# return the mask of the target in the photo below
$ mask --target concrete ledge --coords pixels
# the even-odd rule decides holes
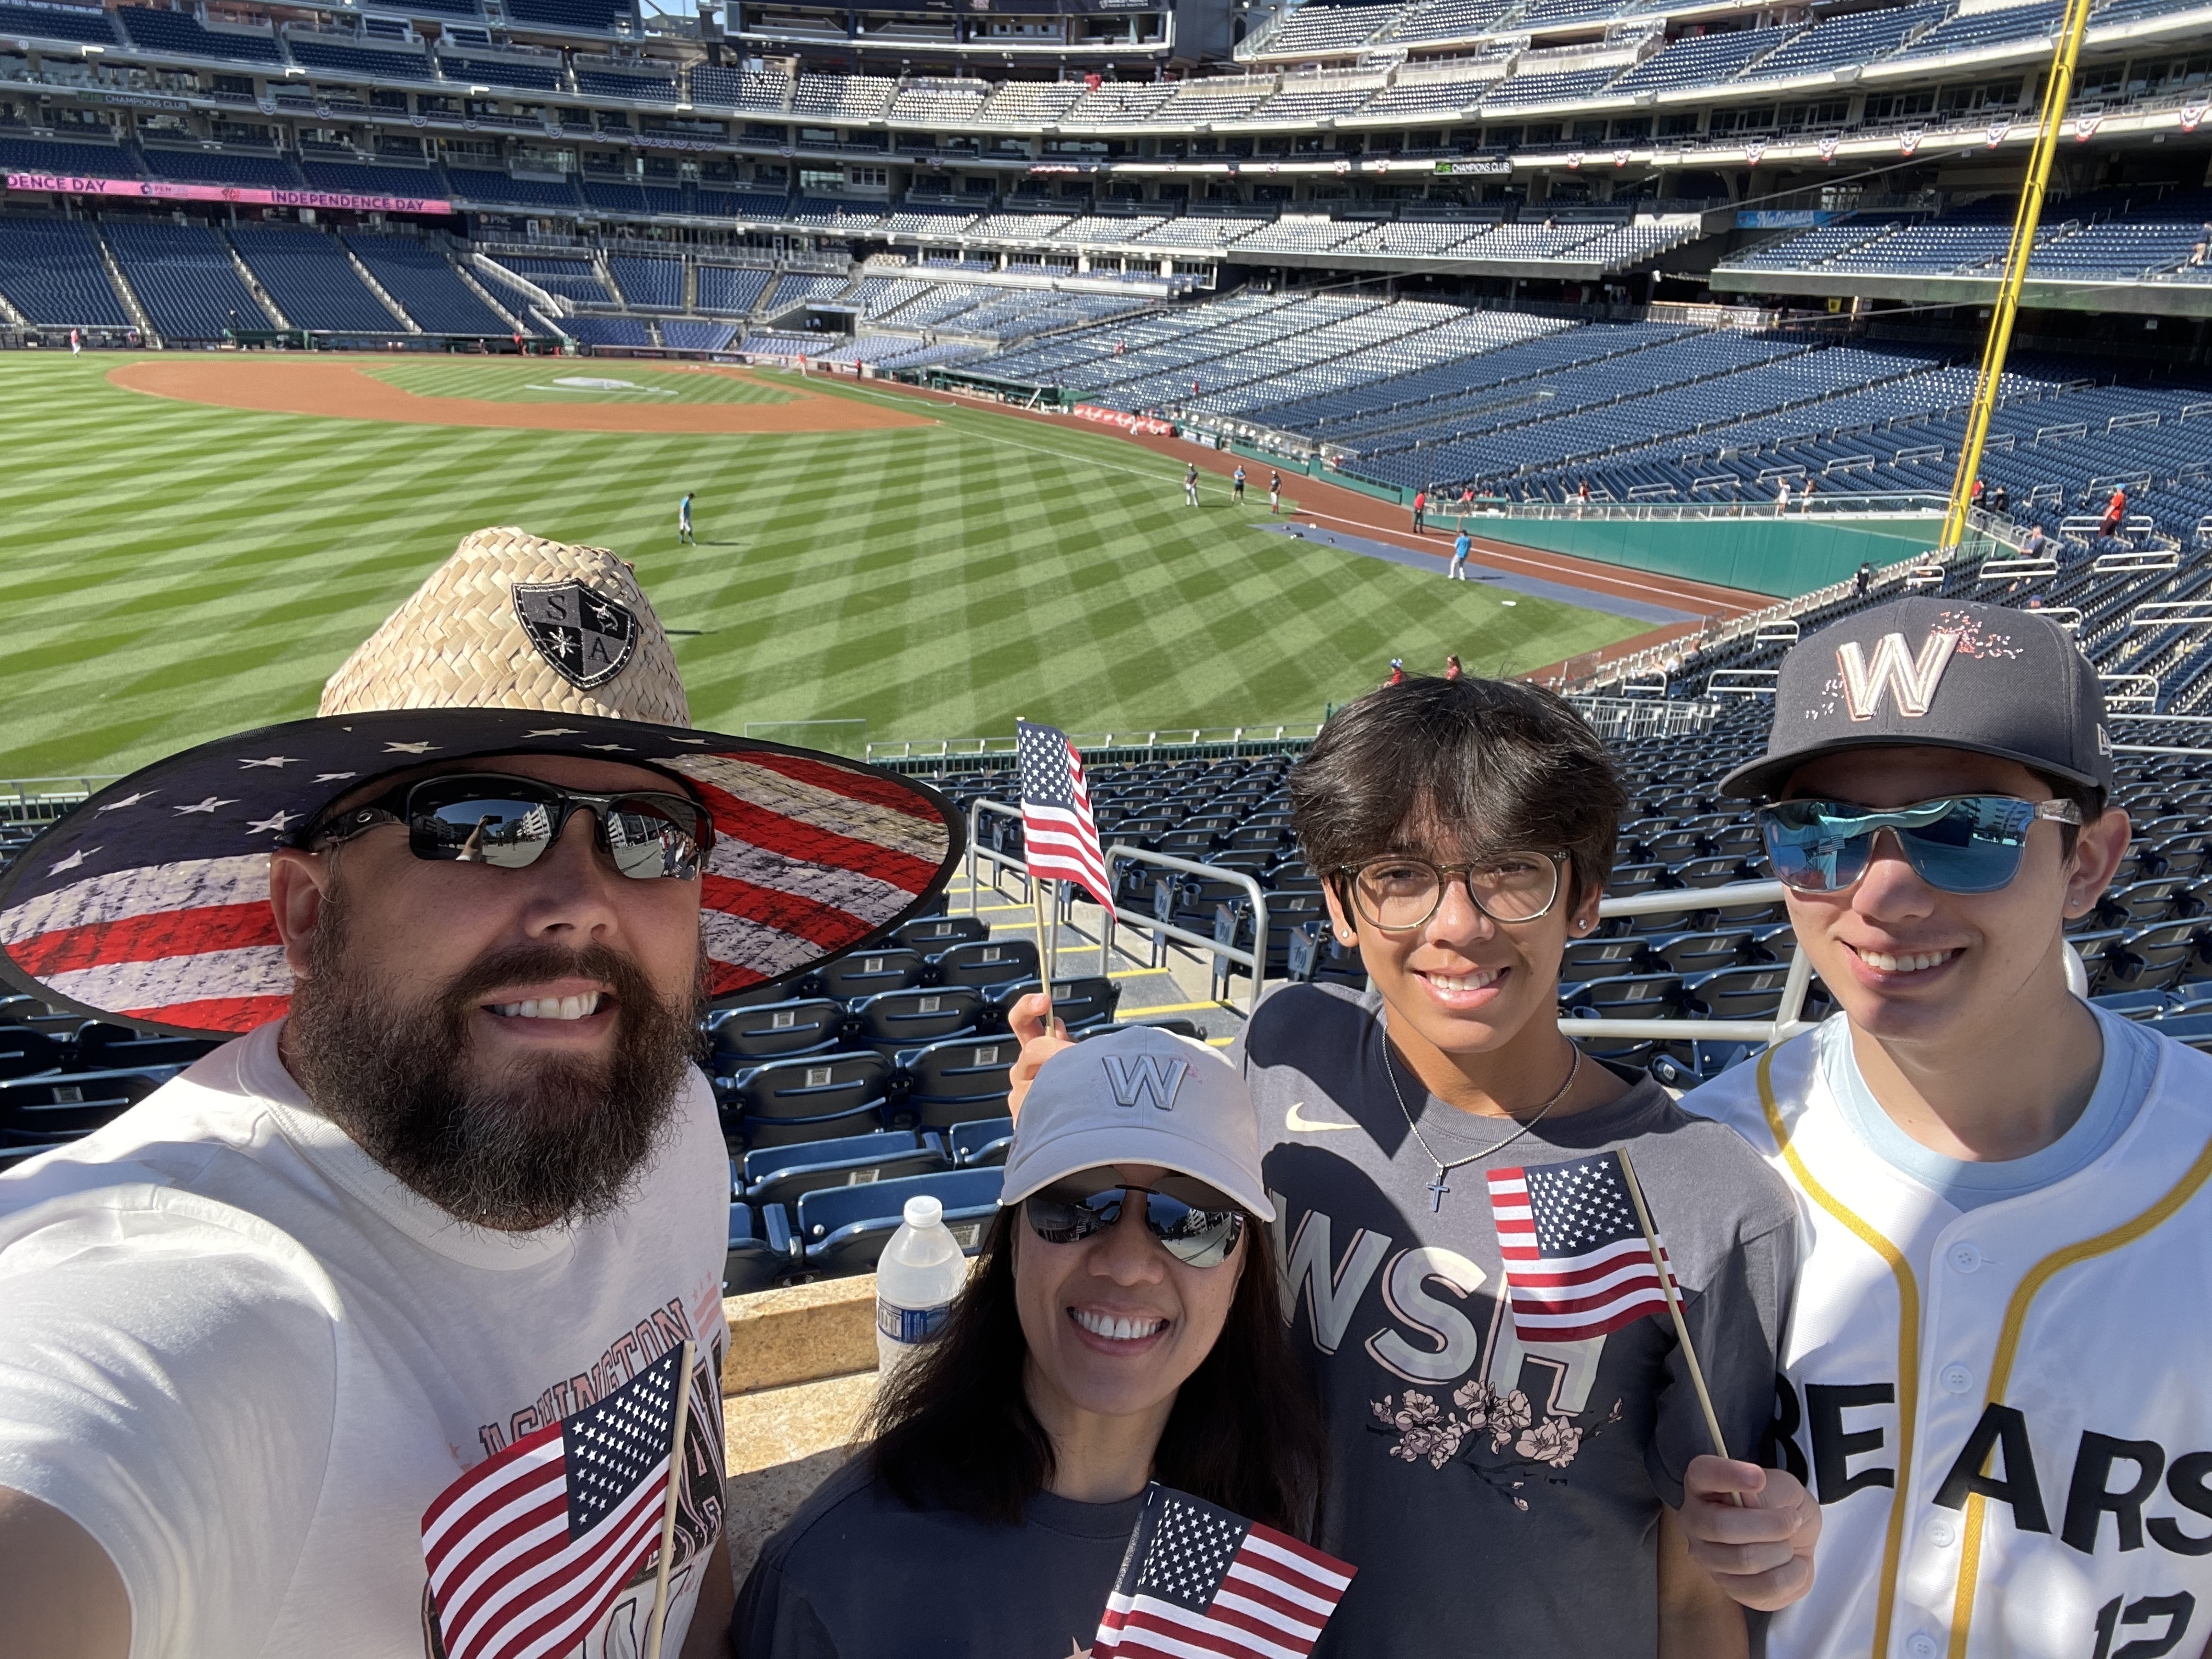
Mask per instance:
[[[725,1398],[874,1370],[877,1361],[874,1319],[875,1278],[872,1275],[830,1279],[724,1299],[732,1336],[720,1381]]]
[[[787,1521],[818,1485],[846,1461],[854,1428],[874,1396],[877,1378],[873,1370],[726,1397],[724,1405],[727,1481],[727,1525],[733,1573],[740,1584],[763,1544]]]

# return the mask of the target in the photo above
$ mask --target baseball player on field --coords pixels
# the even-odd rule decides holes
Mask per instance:
[[[1692,1094],[1686,1107],[1736,1127],[1790,1182],[1801,1215],[1797,1270],[1765,1478],[1751,1510],[1686,1504],[1692,1553],[1707,1559],[1802,1480],[1821,1506],[1811,1588],[1770,1620],[1765,1651],[1780,1659],[2197,1659],[2212,1632],[2212,1058],[2094,1007],[2068,989],[2063,926],[2093,909],[2128,848],[2096,672],[2053,622],[2026,612],[1921,596],[1861,611],[1796,645],[1782,663],[1768,753],[1724,779],[1723,793],[1751,799],[1799,942],[1841,1012]]]

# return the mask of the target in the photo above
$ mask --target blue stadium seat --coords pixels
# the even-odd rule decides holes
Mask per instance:
[[[921,952],[927,957],[971,941],[986,940],[990,937],[990,927],[978,916],[938,915],[910,921],[896,929],[893,938],[896,945]]]
[[[757,1206],[793,1205],[805,1193],[828,1188],[850,1186],[939,1170],[951,1166],[951,1158],[936,1139],[905,1130],[883,1130],[861,1135],[748,1151],[738,1164],[741,1188],[735,1195]]]
[[[1037,945],[1026,939],[981,939],[955,944],[939,950],[928,958],[930,981],[936,984],[984,988],[1016,978],[1036,976],[1040,969]]]
[[[737,1113],[735,1123],[726,1123],[726,1132],[751,1148],[847,1137],[882,1127],[882,1111],[892,1068],[888,1060],[872,1051],[799,1057],[769,1062],[732,1079],[726,1097]]]
[[[759,1217],[744,1203],[731,1204],[723,1285],[724,1295],[741,1295],[773,1287],[787,1279],[799,1265],[801,1256],[791,1235],[787,1214],[781,1206],[771,1206]]]
[[[18,1078],[53,1072],[64,1066],[71,1056],[71,1049],[46,1033],[15,1025],[0,1026],[0,1079]]]
[[[887,1054],[973,1030],[985,1004],[982,992],[967,987],[946,986],[889,991],[856,1000],[848,1005],[859,1041]]]
[[[1087,1026],[1111,1021],[1121,996],[1121,987],[1103,976],[1085,976],[1052,981],[1053,1015],[1073,1032]],[[978,1028],[986,1030],[1006,1030],[1011,1008],[1022,996],[1037,993],[1043,988],[1040,980],[1030,979],[991,987]]]
[[[1682,997],[1692,1012],[1716,1019],[1743,1020],[1772,1019],[1778,1014],[1789,970],[1784,965],[1748,965],[1723,968],[1711,972],[1686,974],[1681,983]]]
[[[957,1164],[963,1168],[1003,1166],[1010,1150],[1015,1123],[1011,1116],[970,1120],[951,1127],[946,1133],[946,1140]]]
[[[76,1138],[100,1127],[159,1088],[173,1073],[167,1071],[89,1070],[0,1079],[0,1146],[46,1146]]]
[[[836,958],[817,972],[825,994],[848,1003],[860,998],[919,985],[924,975],[925,963],[919,951],[897,947],[875,948]]]
[[[86,1024],[76,1031],[75,1042],[77,1058],[87,1069],[141,1069],[150,1066],[179,1066],[190,1065],[221,1045],[217,1040],[143,1035],[131,1028],[94,1020]]]
[[[923,1128],[944,1128],[974,1118],[1002,1116],[1008,1097],[1010,1070],[1019,1048],[1009,1033],[990,1038],[955,1036],[900,1052],[896,1058],[902,1089],[892,1109],[901,1118],[912,1118]]]
[[[796,1234],[804,1247],[807,1267],[828,1274],[871,1272],[900,1223],[906,1200],[919,1195],[936,1196],[944,1206],[945,1223],[964,1250],[973,1255],[997,1212],[1003,1178],[1000,1170],[985,1168],[905,1177],[865,1185],[821,1189],[805,1194],[798,1202]]]
[[[742,1065],[830,1049],[836,1046],[847,1017],[842,1005],[827,999],[800,999],[717,1012],[708,1021],[717,1064],[734,1069]]]

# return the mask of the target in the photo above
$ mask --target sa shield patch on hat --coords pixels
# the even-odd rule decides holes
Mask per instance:
[[[531,643],[550,666],[577,688],[590,690],[612,678],[628,664],[641,632],[636,617],[624,605],[574,580],[557,583],[515,583],[513,587],[514,612]]]

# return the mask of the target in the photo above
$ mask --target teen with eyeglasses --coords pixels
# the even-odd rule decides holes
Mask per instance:
[[[942,1335],[903,1367],[874,1406],[864,1448],[767,1546],[741,1593],[731,1645],[740,1659],[1065,1659],[1087,1652],[1152,1479],[1301,1537],[1310,1535],[1322,1482],[1325,1443],[1285,1341],[1251,1102],[1235,1071],[1211,1049],[1163,1031],[1137,1027],[1063,1048],[1037,1071],[1018,1120],[997,1217]]]
[[[1317,1653],[1436,1659],[1475,1652],[1716,1659],[1747,1651],[1743,1601],[1771,1600],[1804,1571],[1814,1517],[1801,1491],[1757,1492],[1728,1516],[1727,1590],[1691,1557],[1677,1511],[1712,1501],[1698,1480],[1720,1468],[1670,1321],[1646,1316],[1607,1334],[1541,1340],[1517,1334],[1490,1177],[1627,1149],[1685,1295],[1686,1319],[1731,1451],[1754,1457],[1773,1413],[1775,1355],[1791,1265],[1794,1216],[1785,1189],[1736,1136],[1682,1112],[1648,1075],[1590,1058],[1559,1030],[1559,970],[1570,943],[1593,937],[1626,796],[1602,744],[1559,698],[1524,684],[1418,678],[1370,694],[1334,715],[1290,778],[1296,827],[1310,867],[1324,872],[1331,926],[1361,952],[1374,988],[1293,984],[1268,997],[1235,1048],[1253,1094],[1300,1372],[1327,1418],[1334,1466],[1319,1545],[1359,1569]],[[1557,1300],[1563,1319],[1606,1297],[1609,1266]],[[1563,1249],[1613,1216],[1544,1218]]]
[[[1736,1127],[1791,1186],[1800,1218],[1797,1283],[1783,1353],[1779,1451],[1826,1510],[1811,1594],[1772,1620],[1767,1650],[1778,1659],[1863,1654],[2057,1659],[2205,1653],[2212,1632],[2212,1060],[2069,990],[2064,928],[2094,908],[2129,847],[2127,815],[2109,805],[2113,758],[2096,672],[2056,623],[2021,611],[1915,598],[1867,611],[1800,642],[1783,661],[1769,751],[1724,781],[1727,793],[1753,799],[1800,944],[1841,1010],[1817,1029],[1694,1092],[1684,1105]]]

